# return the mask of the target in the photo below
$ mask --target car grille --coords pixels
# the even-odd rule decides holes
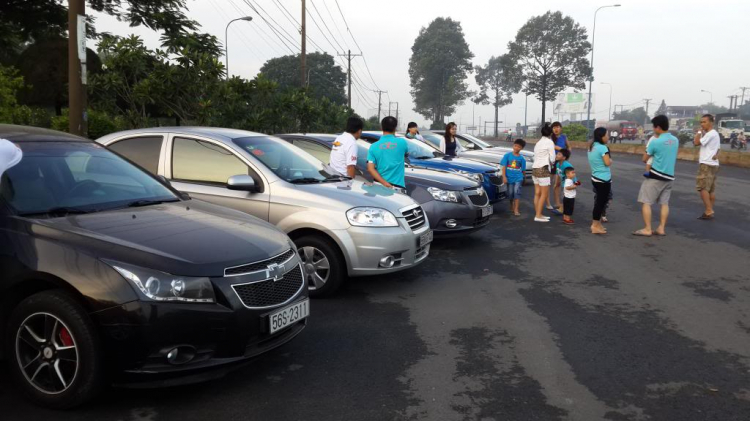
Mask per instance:
[[[485,216],[487,217],[480,217],[475,219],[474,223],[474,227],[476,227],[484,225],[490,222],[490,216]]]
[[[489,199],[487,195],[483,191],[481,194],[477,194],[469,195],[470,200],[473,205],[481,207],[485,206],[489,203]]]
[[[498,186],[503,185],[502,177],[501,177],[493,175],[491,176],[489,176],[490,182],[494,185]]]
[[[425,225],[426,220],[424,210],[418,206],[409,210],[401,211],[411,229],[415,230]]]
[[[294,297],[301,289],[304,283],[301,267],[297,265],[283,276],[283,278],[278,280],[270,279],[258,282],[246,284],[231,285],[244,305],[249,308],[261,308],[274,306],[284,304]]]
[[[273,258],[254,263],[233,267],[225,269],[224,274],[225,277],[234,276],[265,270],[272,264],[280,264],[286,262],[294,256],[293,248],[289,250]]]
[[[426,245],[421,247],[416,250],[415,255],[415,263],[420,261],[428,256],[429,252],[430,245],[428,244]]]

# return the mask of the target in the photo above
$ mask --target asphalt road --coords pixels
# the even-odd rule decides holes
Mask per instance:
[[[629,233],[642,225],[636,197],[643,167],[633,156],[614,155],[614,198],[607,237],[588,233],[592,195],[583,151],[575,151],[572,161],[584,183],[578,194],[574,226],[533,223],[530,210],[532,187],[525,187],[521,218],[510,217],[502,202],[489,227],[467,238],[436,241],[428,262],[410,271],[393,276],[353,280],[337,298],[313,301],[309,327],[294,341],[220,380],[194,386],[157,390],[108,389],[97,402],[68,413],[51,412],[29,406],[6,381],[7,370],[0,368],[0,419],[4,421],[37,420],[95,421],[293,420],[709,420],[750,420],[750,170],[727,168],[721,170],[715,221],[696,221],[702,210],[694,186],[695,163],[679,163],[666,237],[638,238]]]

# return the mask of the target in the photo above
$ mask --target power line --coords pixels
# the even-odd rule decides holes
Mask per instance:
[[[347,50],[350,49],[348,42],[347,43],[346,38],[339,29],[339,25],[333,25],[340,37],[343,41],[346,46]],[[323,4],[328,14],[331,19],[331,22],[335,22],[335,19],[327,6],[327,4],[326,0],[323,0]]]
[[[324,26],[326,28],[328,32],[341,50],[344,51],[346,50],[338,41],[333,33],[328,26],[325,20],[320,13],[318,9],[313,0],[310,0],[311,5],[312,4],[313,8],[318,15]],[[325,38],[325,34],[323,34],[324,36]],[[314,18],[313,21],[315,22]],[[335,46],[334,49],[336,50]],[[311,17],[312,19],[312,14]],[[317,27],[317,22],[316,25]],[[338,54],[338,49],[337,52]]]
[[[262,25],[252,24],[250,26],[253,31],[258,35],[258,37],[264,41],[272,51],[274,55],[278,54],[278,50],[276,48],[277,47],[283,51],[284,47],[267,34],[263,29]],[[235,0],[230,0],[230,4],[238,13],[246,16],[247,12],[241,9],[234,1]],[[243,38],[245,37],[244,32],[241,32]],[[275,43],[275,47],[271,43]]]
[[[239,32],[240,38],[239,38],[241,42],[261,63],[263,61],[258,55],[255,51],[255,49],[250,47],[245,40],[244,32]],[[231,20],[224,12],[223,8],[219,5],[214,2],[214,0],[209,0],[213,5],[219,12],[223,18],[227,21]],[[227,41],[225,38],[224,42],[226,43]]]
[[[300,24],[293,16],[283,4],[278,0],[273,0],[278,9],[281,10],[284,15],[290,22],[294,26],[299,28]]]
[[[363,53],[362,49],[357,42],[348,25],[348,23],[339,4],[338,0],[335,0],[338,9],[346,27],[347,31],[355,44],[360,51],[360,54],[364,54]],[[363,55],[363,60],[368,73],[373,83],[377,90],[380,89],[374,79],[367,63],[366,57]]]
[[[245,4],[247,4],[266,24],[276,36],[292,54],[296,54],[295,53],[294,49],[299,50],[299,46],[292,41],[288,38],[283,35],[280,31],[267,20],[249,0],[243,0]],[[269,16],[273,22],[278,26],[278,25],[273,18]],[[289,47],[287,43],[288,41],[294,48]],[[290,36],[285,32],[287,36]],[[283,28],[280,29],[283,31]]]

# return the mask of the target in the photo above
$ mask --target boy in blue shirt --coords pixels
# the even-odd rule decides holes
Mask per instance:
[[[511,210],[515,216],[520,216],[519,208],[521,193],[521,185],[525,178],[526,162],[525,158],[519,153],[525,146],[526,142],[522,139],[516,139],[513,146],[513,151],[504,155],[500,163],[502,167],[502,173],[503,181],[507,188],[507,195],[510,202]]]
[[[381,122],[381,127],[383,131],[383,136],[369,148],[367,159],[367,167],[374,180],[389,188],[396,188],[405,189],[405,157],[408,152],[408,145],[405,139],[396,137],[395,132],[398,124],[396,118],[387,115]]]

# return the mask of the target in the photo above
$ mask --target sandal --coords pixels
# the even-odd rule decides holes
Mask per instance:
[[[714,218],[715,213],[713,213],[709,215],[705,213],[704,213],[699,217],[697,218],[700,220],[710,220]]]
[[[632,235],[637,236],[651,237],[653,234],[651,233],[647,233],[642,229],[640,230],[639,230],[632,232]]]

